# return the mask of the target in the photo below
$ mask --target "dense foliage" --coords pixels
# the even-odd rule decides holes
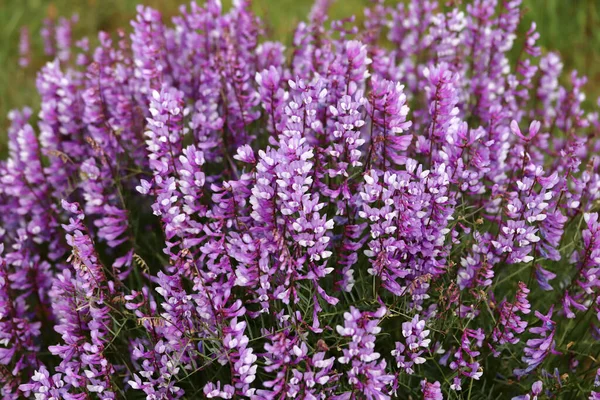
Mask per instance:
[[[242,0],[225,13],[217,0],[190,4],[167,25],[156,10],[140,6],[130,34],[100,32],[96,49],[87,39],[72,42],[72,18],[44,25],[45,52],[54,59],[38,73],[37,85],[41,100],[37,119],[28,108],[10,113],[9,158],[0,163],[0,373],[3,398],[68,399],[289,398],[312,399],[600,398],[600,224],[597,211],[600,194],[599,115],[583,109],[585,79],[572,72],[568,84],[562,85],[562,64],[556,53],[540,54],[535,24],[522,39],[515,36],[522,16],[519,0],[473,0],[464,5],[425,0],[392,6],[376,0],[365,10],[364,27],[352,19],[327,22],[328,0],[317,0],[307,21],[296,28],[292,49],[263,38],[261,23]],[[21,40],[22,65],[29,63],[29,38],[25,30]]]

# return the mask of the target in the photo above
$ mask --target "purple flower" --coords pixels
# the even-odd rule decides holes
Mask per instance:
[[[44,52],[46,56],[54,56],[56,50],[54,34],[55,29],[55,25],[54,21],[49,18],[44,18],[43,25],[40,31],[40,35],[42,39],[44,47]]]
[[[74,396],[69,394],[64,386],[64,382],[60,373],[50,376],[48,369],[43,365],[37,370],[36,370],[32,378],[32,382],[30,383],[20,385],[19,389],[26,396],[34,395],[35,399],[46,400],[50,400],[58,398],[73,399],[82,399],[84,396]]]
[[[267,126],[269,131],[272,135],[276,136],[284,129],[281,125],[284,106],[288,95],[282,88],[282,80],[280,71],[273,66],[269,68],[257,73],[255,79],[259,86],[259,91],[265,112],[268,116],[269,121]]]
[[[248,346],[248,337],[243,334],[247,324],[243,321],[238,323],[236,317],[231,320],[230,326],[223,329],[224,338],[223,342],[225,349],[229,352],[228,361],[232,363],[234,376],[232,378],[233,385],[241,395],[251,397],[256,390],[249,385],[255,380],[257,367],[255,364],[257,357],[253,352],[252,348]]]
[[[73,25],[78,22],[78,15],[75,14],[69,19],[61,17],[55,27],[55,32],[57,51],[57,56],[60,61],[65,62],[69,60],[71,52],[72,40],[72,33]]]
[[[233,398],[235,391],[234,387],[230,385],[226,384],[221,389],[221,383],[218,381],[216,385],[210,382],[205,385],[203,390],[204,394],[207,398],[216,398],[229,399]]]
[[[82,105],[77,90],[77,78],[72,71],[63,72],[57,60],[43,67],[38,75],[36,83],[42,99],[42,104],[39,116],[40,142],[42,151],[50,160],[49,166],[45,168],[45,172],[51,185],[55,191],[62,193],[67,190],[69,176],[75,173],[74,161],[78,163],[87,155],[88,149],[84,144],[81,126]]]
[[[532,121],[529,127],[529,133],[526,137],[521,131],[518,125],[517,121],[513,120],[510,125],[511,130],[513,134],[514,134],[527,143],[533,140],[538,133],[541,126],[540,121]]]
[[[407,120],[409,109],[406,104],[406,96],[403,92],[404,86],[398,83],[374,77],[371,82],[372,88],[366,105],[367,111],[373,125],[366,165],[367,169],[371,167],[371,163],[377,165],[385,171],[389,165],[403,164],[405,160],[403,153],[408,147],[412,140],[412,135],[400,135],[413,124]],[[380,158],[375,164],[374,156]]]
[[[545,315],[535,310],[535,315],[542,323],[540,327],[529,328],[530,333],[540,336],[537,338],[532,338],[527,341],[522,360],[528,365],[522,369],[514,369],[514,374],[519,377],[526,375],[540,366],[549,354],[561,354],[555,348],[555,343],[554,336],[556,331],[555,326],[556,322],[552,321],[552,317],[554,306],[551,306],[547,314]]]
[[[380,320],[387,312],[386,308],[382,307],[375,312],[362,312],[352,306],[349,312],[344,313],[344,326],[337,326],[336,330],[341,337],[351,337],[351,342],[342,350],[343,355],[337,359],[339,363],[351,366],[350,370],[346,372],[346,378],[355,391],[362,394],[368,399],[388,398],[390,391],[390,386],[393,380],[393,376],[385,373],[386,363],[385,359],[379,360],[381,355],[374,351],[376,335],[382,331],[379,326]],[[344,395],[334,397],[341,399],[347,398],[351,399],[356,397],[352,394],[348,397]]]
[[[138,82],[140,92],[145,95],[149,95],[152,89],[159,89],[163,80],[163,75],[167,73],[167,67],[164,54],[166,49],[164,29],[159,12],[149,7],[138,5],[136,20],[131,22],[134,30],[131,36],[131,49],[133,52],[133,57],[135,77]]]
[[[464,7],[433,0],[402,2],[371,1],[362,16],[327,21],[331,0],[316,0],[307,21],[298,24],[289,47],[265,37],[269,27],[253,14],[250,0],[236,0],[228,10],[217,0],[183,6],[167,21],[154,9],[138,6],[131,31],[100,32],[96,40],[74,37],[77,17],[46,20],[41,34],[46,54],[54,59],[37,73],[39,121],[31,126],[32,109],[10,111],[6,159],[0,161],[0,250],[0,336],[0,398],[75,399],[141,397],[152,399],[214,398],[382,400],[403,396],[442,400],[443,390],[500,393],[501,388],[489,382],[514,374],[521,381],[538,371],[549,395],[559,395],[567,388],[560,371],[579,373],[582,395],[597,397],[597,380],[585,372],[585,347],[600,337],[600,227],[596,208],[600,200],[599,113],[584,102],[586,78],[575,72],[563,80],[561,59],[551,52],[542,57],[535,22],[522,30],[521,0],[473,0]],[[31,61],[27,29],[22,29],[18,60],[25,66]],[[523,384],[533,386],[517,399],[541,398],[543,389],[538,377]],[[559,305],[561,313],[541,313],[540,303]],[[511,354],[496,363],[485,357]]]
[[[4,245],[0,244],[0,311],[0,342],[2,346],[0,350],[0,364],[13,371],[10,375],[2,377],[3,395],[11,399],[18,399],[17,387],[28,378],[27,369],[36,367],[40,364],[36,355],[39,351],[38,338],[40,334],[41,323],[32,321],[28,318],[28,308],[25,297],[14,290],[15,282],[11,282],[11,275],[6,262],[3,257]]]
[[[532,384],[531,392],[525,395],[517,396],[512,398],[512,400],[538,400],[538,396],[542,393],[543,385],[542,381],[537,381]]]
[[[440,164],[434,171],[425,170],[413,160],[407,160],[406,171],[384,172],[381,184],[379,180],[382,174],[373,169],[363,176],[366,183],[360,193],[363,203],[358,215],[369,223],[371,239],[368,243],[369,249],[364,252],[372,260],[372,267],[368,269],[368,273],[382,280],[382,286],[399,297],[409,293],[417,304],[421,302],[432,278],[443,273],[443,260],[447,252],[443,237],[450,232],[446,227],[451,217],[452,209],[452,202],[447,195],[448,178],[444,164]]]
[[[583,219],[587,225],[587,229],[583,230],[582,235],[583,243],[584,247],[580,254],[574,252],[571,258],[571,262],[576,262],[577,268],[576,273],[571,282],[564,292],[562,299],[563,309],[567,318],[575,318],[575,313],[572,308],[581,311],[585,311],[589,308],[585,303],[587,298],[600,284],[599,278],[600,266],[600,226],[597,213],[585,213]]]
[[[440,145],[446,142],[454,143],[456,141],[449,135],[454,129],[452,127],[458,123],[458,116],[459,111],[457,107],[458,99],[456,87],[459,76],[449,69],[449,65],[444,62],[434,67],[425,69],[423,73],[429,84],[426,89],[429,103],[428,109],[431,120],[428,130],[429,150],[429,157],[431,161],[442,162],[433,158],[434,146]]]
[[[404,343],[400,342],[396,342],[396,349],[390,353],[395,357],[398,368],[403,368],[409,375],[414,373],[413,365],[423,364],[426,360],[422,356],[425,350],[429,347],[430,339],[427,339],[430,331],[425,329],[425,321],[419,319],[419,315],[415,315],[411,321],[402,323],[402,334],[405,339]]]
[[[362,97],[358,97],[356,100],[345,94],[338,102],[336,107],[332,106],[329,107],[329,112],[336,120],[335,125],[335,129],[332,134],[333,138],[329,152],[332,159],[332,164],[327,174],[332,178],[338,176],[348,177],[349,171],[351,167],[358,167],[362,166],[362,156],[361,147],[365,141],[360,136],[360,128],[364,126],[365,122],[363,118],[362,110],[366,100]],[[334,192],[338,196],[342,193],[347,197],[349,196],[341,191],[348,191],[346,183]]]
[[[20,56],[19,61],[19,65],[21,68],[25,68],[29,65],[31,56],[30,51],[30,36],[29,31],[26,27],[22,27],[20,32],[19,49],[19,54]]]
[[[91,296],[94,290],[102,288],[108,283],[104,271],[94,247],[94,243],[88,233],[83,221],[85,217],[77,203],[69,203],[63,199],[62,205],[64,210],[74,214],[74,217],[69,218],[69,223],[62,225],[66,232],[66,240],[72,251],[70,258],[74,269],[77,273],[83,288],[86,292],[87,296]]]
[[[301,393],[317,397],[332,393],[337,376],[333,370],[335,357],[326,358],[326,352],[316,352],[310,358],[308,345],[300,337],[292,336],[289,327],[276,334],[269,334],[269,341],[265,346],[265,372],[276,373],[275,377],[264,382],[265,389],[256,390],[259,398],[274,399],[282,395],[295,396]]]
[[[503,345],[508,343],[515,344],[520,341],[519,335],[526,331],[528,323],[518,314],[526,315],[530,313],[531,307],[527,297],[530,291],[523,282],[519,282],[519,286],[516,294],[514,303],[510,303],[505,300],[498,305],[499,315],[498,321],[492,333],[492,343],[499,345]],[[501,352],[490,344],[495,356],[499,355]]]
[[[449,365],[451,369],[457,371],[459,375],[456,378],[451,386],[452,390],[461,391],[461,376],[476,380],[479,380],[483,374],[483,369],[477,358],[481,353],[475,348],[481,348],[485,337],[484,332],[480,329],[465,329],[462,335],[460,346],[454,354],[454,359]]]
[[[421,384],[423,395],[423,400],[443,400],[443,395],[439,381],[432,383],[427,382],[427,380],[422,380]]]

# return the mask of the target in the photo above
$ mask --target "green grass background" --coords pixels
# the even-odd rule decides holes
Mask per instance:
[[[10,109],[27,105],[35,105],[39,102],[35,89],[35,73],[47,60],[43,55],[39,30],[45,17],[69,16],[78,12],[80,21],[76,26],[75,37],[94,36],[98,30],[113,30],[119,27],[130,29],[129,20],[135,15],[135,5],[141,2],[161,10],[166,17],[176,13],[180,4],[188,4],[187,0],[0,0],[0,154],[5,153],[4,146],[8,121],[6,115]],[[521,26],[525,30],[533,19],[537,22],[543,51],[556,50],[562,54],[566,70],[576,69],[590,78],[587,89],[590,104],[600,93],[600,0],[524,0],[526,10],[525,19],[527,23]],[[295,25],[306,17],[312,4],[312,0],[254,0],[253,7],[266,24],[269,36],[289,42]],[[18,67],[18,48],[19,34],[21,26],[28,26],[32,37],[32,63],[24,71]],[[363,8],[368,4],[368,0],[336,0],[331,12],[332,19],[355,14],[361,17]],[[231,1],[224,0],[226,8]]]

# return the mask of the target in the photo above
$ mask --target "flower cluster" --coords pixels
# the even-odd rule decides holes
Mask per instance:
[[[565,78],[559,55],[538,48],[536,24],[524,26],[520,1],[472,0],[461,3],[426,0],[403,2],[370,1],[363,18],[328,21],[329,0],[316,0],[307,21],[297,26],[291,46],[264,38],[266,30],[247,0],[236,0],[228,11],[216,0],[183,6],[169,24],[158,10],[139,5],[129,32],[99,32],[97,40],[73,38],[77,17],[45,21],[41,33],[48,62],[37,75],[40,106],[9,113],[8,157],[0,162],[0,390],[2,399],[278,399],[505,398],[598,398],[597,351],[600,338],[600,139],[600,112],[584,99],[586,79],[575,72]],[[19,48],[22,68],[31,64],[29,30],[23,28]]]
[[[402,323],[402,334],[405,339],[405,343],[400,342],[396,342],[396,349],[390,353],[396,358],[398,368],[404,369],[409,375],[415,372],[413,368],[415,364],[422,364],[427,360],[423,357],[424,349],[428,348],[430,343],[430,339],[426,339],[429,335],[430,331],[424,329],[426,322],[423,320],[419,320],[419,316],[415,315],[411,321]]]

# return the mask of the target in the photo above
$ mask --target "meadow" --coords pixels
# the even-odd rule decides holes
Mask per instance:
[[[79,22],[76,26],[75,37],[94,37],[99,30],[113,31],[117,28],[131,29],[128,22],[135,14],[136,5],[142,3],[160,10],[166,18],[176,13],[179,6],[190,3],[186,0],[79,0],[1,0],[0,5],[0,103],[0,155],[6,154],[4,146],[8,124],[7,114],[10,109],[38,103],[34,75],[48,59],[43,56],[41,39],[39,33],[45,18],[67,17],[76,13],[79,17]],[[525,0],[525,23],[521,25],[521,32],[533,19],[537,22],[540,35],[539,44],[544,52],[557,51],[561,53],[566,70],[577,69],[580,73],[590,77],[586,91],[595,103],[595,98],[600,95],[600,10],[600,0]],[[307,16],[313,0],[255,0],[253,4],[254,10],[264,21],[268,29],[267,36],[290,39],[296,24]],[[334,3],[330,14],[332,18],[341,18],[353,15],[362,16],[362,9],[369,4],[369,0],[339,0]],[[24,70],[18,66],[18,50],[19,32],[22,27],[28,27],[32,37],[32,63]],[[232,1],[224,0],[224,4],[227,8]]]
[[[222,0],[201,0],[186,7],[182,1],[83,0],[0,0],[0,398],[8,400],[223,399],[371,400],[600,399],[600,33],[600,0],[406,0],[406,5],[382,0]],[[23,45],[23,31],[31,34],[31,46]]]

